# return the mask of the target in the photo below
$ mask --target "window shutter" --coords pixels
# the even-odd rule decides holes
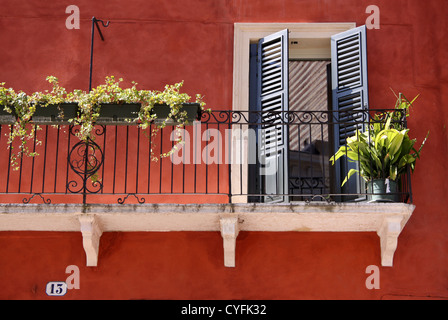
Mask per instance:
[[[288,94],[288,62],[289,58],[288,41],[288,30],[286,29],[268,36],[259,40],[258,47],[258,79],[257,100],[258,108],[261,112],[261,122],[259,150],[260,161],[261,165],[260,168],[261,194],[268,194],[264,198],[264,202],[288,202],[288,197],[284,195],[288,193],[288,128],[286,124],[288,120],[286,113],[289,101]]]
[[[366,27],[361,26],[333,36],[331,38],[332,92],[332,102],[334,119],[338,122],[334,126],[335,150],[346,143],[346,138],[355,134],[356,130],[364,130],[365,113],[363,111],[368,110],[368,91],[367,66]],[[342,182],[350,169],[359,167],[357,163],[349,162],[346,157],[336,161],[335,172],[335,183],[336,193],[352,194],[355,193],[362,193],[363,181],[359,176],[352,176],[344,186],[345,187],[341,187]],[[358,197],[345,197],[341,200],[353,200]]]

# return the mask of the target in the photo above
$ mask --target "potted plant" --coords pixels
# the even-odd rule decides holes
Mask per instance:
[[[139,117],[140,126],[143,130],[154,124],[151,134],[153,136],[157,134],[159,130],[168,125],[174,125],[177,132],[176,136],[177,138],[171,150],[168,152],[160,154],[160,157],[167,157],[177,150],[183,142],[180,130],[186,125],[192,124],[194,120],[199,120],[203,111],[211,112],[204,109],[205,104],[201,95],[197,94],[194,104],[190,102],[191,98],[188,94],[179,92],[183,85],[183,81],[172,85],[166,85],[163,91],[142,91],[141,95],[143,102]],[[153,151],[153,146],[151,146],[151,157],[153,161],[157,161],[158,157],[154,156]],[[154,144],[154,139],[151,139],[151,144]]]
[[[152,112],[155,116],[155,123],[163,123],[164,120],[166,125],[176,125],[182,122],[178,121],[182,115],[187,123],[185,124],[190,124],[194,121],[199,121],[201,117],[201,109],[199,103],[182,103],[179,107],[176,114],[169,114],[174,110],[168,105],[164,104],[160,104],[154,105]]]
[[[0,125],[3,124],[12,124],[15,120],[15,115],[11,112],[3,108],[5,107],[1,106],[0,109]]]
[[[373,201],[398,201],[399,181],[400,177],[410,168],[413,173],[416,161],[420,156],[421,150],[427,139],[429,132],[418,150],[415,149],[416,139],[411,139],[408,134],[410,129],[404,128],[403,124],[397,120],[401,112],[390,111],[385,113],[376,114],[370,122],[367,130],[363,132],[357,131],[354,136],[347,138],[346,145],[340,147],[335,154],[329,159],[333,165],[340,158],[345,156],[352,162],[358,162],[359,168],[350,170],[342,183],[343,186],[353,174],[358,173],[367,183],[368,200]],[[409,117],[409,108],[415,99],[411,102],[406,99],[403,99],[401,94],[396,103],[396,109],[401,110]]]
[[[131,88],[123,89],[119,86],[123,79],[116,81],[114,76],[106,77],[105,83],[93,88],[89,93],[81,90],[75,90],[67,94],[67,100],[78,104],[78,115],[69,121],[75,125],[80,125],[80,129],[77,133],[78,139],[85,140],[91,138],[91,132],[96,124],[106,125],[109,124],[130,124],[137,119],[141,105],[135,85]]]
[[[3,82],[4,83],[0,83],[0,125],[3,124],[11,124],[15,121],[16,117],[13,108],[11,108],[14,94],[15,94],[12,88],[6,88],[4,87],[5,83]]]
[[[77,103],[71,102],[67,102],[67,94],[65,89],[59,85],[59,81],[56,77],[50,76],[45,79],[53,86],[51,93],[46,90],[43,92],[35,92],[29,96],[24,91],[15,92],[12,88],[6,89],[3,82],[0,86],[0,104],[2,109],[11,115],[8,119],[7,123],[12,125],[12,129],[9,133],[8,146],[11,150],[11,163],[14,170],[19,169],[18,159],[24,155],[32,157],[38,155],[36,151],[31,151],[28,145],[28,141],[32,139],[35,140],[35,146],[41,143],[36,137],[36,130],[40,130],[39,124],[68,124],[71,119],[77,117]],[[16,144],[13,142],[19,139],[18,151],[15,151]],[[37,125],[28,125],[32,123]]]
[[[35,103],[36,107],[32,116],[32,121],[36,124],[47,124],[51,125],[60,124],[69,124],[70,119],[76,118],[78,109],[78,103],[68,101],[66,89],[60,86],[58,78],[49,75],[46,79],[53,87],[51,93],[46,90],[43,92],[36,92],[31,95],[29,101],[30,105]]]
[[[90,101],[98,115],[95,122],[98,124],[129,124],[137,119],[141,106],[141,100],[140,93],[136,88],[136,84],[134,81],[132,87],[124,89],[120,87],[120,83],[124,80],[121,77],[117,82],[114,76],[107,76],[104,84],[93,89],[90,93]]]

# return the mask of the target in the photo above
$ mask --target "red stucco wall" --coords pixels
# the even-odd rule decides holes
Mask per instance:
[[[65,267],[76,264],[80,269],[81,289],[69,291],[64,298],[75,299],[373,299],[401,297],[448,297],[448,277],[446,197],[448,169],[443,161],[447,154],[447,114],[444,104],[448,99],[448,49],[446,44],[448,3],[443,0],[436,1],[403,0],[393,1],[379,0],[374,3],[380,8],[380,30],[368,30],[368,49],[370,105],[381,108],[392,107],[395,100],[389,88],[403,92],[408,96],[421,95],[409,121],[412,134],[421,141],[429,129],[431,134],[413,178],[412,188],[416,209],[400,237],[393,268],[380,268],[380,290],[368,290],[365,285],[367,265],[380,265],[379,238],[374,233],[273,233],[241,232],[237,240],[236,268],[225,268],[223,264],[222,239],[219,233],[205,232],[141,233],[106,233],[101,237],[99,267],[85,267],[85,257],[80,233],[47,232],[0,232],[0,299],[46,299],[45,289],[46,282],[66,280]],[[46,89],[45,76],[56,75],[67,89],[88,89],[91,16],[111,21],[111,26],[104,31],[106,42],[96,40],[93,84],[98,85],[107,74],[138,82],[142,88],[161,89],[164,84],[185,80],[184,90],[192,94],[199,92],[205,95],[208,106],[215,109],[230,108],[232,99],[233,40],[233,22],[355,22],[361,26],[369,15],[364,12],[370,2],[354,0],[284,0],[274,1],[250,0],[102,1],[1,1],[0,22],[0,80],[15,88],[30,92]],[[73,3],[80,8],[81,25],[79,30],[66,30],[65,25],[65,8]]]

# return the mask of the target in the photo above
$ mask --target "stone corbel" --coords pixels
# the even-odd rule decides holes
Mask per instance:
[[[400,217],[385,217],[377,233],[380,238],[381,252],[381,260],[382,266],[386,266],[393,267],[393,258],[398,242],[398,237],[401,232],[402,228],[401,224],[403,219]]]
[[[220,218],[220,227],[221,235],[223,239],[224,257],[224,263],[225,267],[235,267],[235,259],[236,239],[239,233],[238,216],[224,216]]]
[[[83,246],[86,254],[87,262],[86,266],[97,266],[98,262],[99,246],[100,238],[102,234],[102,230],[95,215],[80,215],[79,219],[83,240]]]

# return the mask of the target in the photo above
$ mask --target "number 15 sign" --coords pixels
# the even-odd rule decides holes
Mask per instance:
[[[80,281],[79,268],[75,265],[68,265],[65,271],[66,274],[71,274],[67,278],[65,282],[63,281],[56,281],[48,282],[46,286],[46,294],[50,296],[64,296],[67,292],[67,290],[74,289],[80,289]]]

